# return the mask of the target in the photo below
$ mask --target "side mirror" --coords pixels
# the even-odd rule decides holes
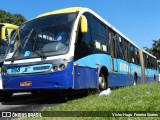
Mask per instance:
[[[1,40],[4,40],[6,37],[6,27],[2,27],[1,30]]]
[[[0,28],[1,30],[0,29],[1,33],[0,32],[1,36],[0,40],[1,38],[1,40],[5,40],[6,39],[6,35],[8,35],[8,39],[12,38],[11,37],[11,33],[15,30],[17,30],[19,26],[14,25],[10,24],[7,24],[5,25]]]
[[[83,14],[81,17],[81,32],[83,33],[87,33],[88,31],[88,26],[87,19]]]

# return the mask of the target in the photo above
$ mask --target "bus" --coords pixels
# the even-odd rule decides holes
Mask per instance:
[[[87,8],[77,7],[72,7],[45,13],[38,16],[20,26],[16,33],[12,37],[3,66],[2,72],[3,84],[3,91],[0,96],[11,96],[15,92],[29,91],[33,92],[44,91],[54,91],[59,90],[65,91],[72,90],[97,89],[102,91],[110,87],[133,85],[139,84],[143,82],[152,82],[158,80],[158,71],[156,65],[156,57],[139,48],[139,47],[95,12]],[[148,61],[147,67],[144,64],[144,59]]]
[[[18,26],[12,24],[6,23],[0,23],[0,90],[3,89],[2,82],[1,73],[1,69],[3,64],[4,58],[8,45],[9,45],[11,36],[12,36],[16,29],[18,29]]]

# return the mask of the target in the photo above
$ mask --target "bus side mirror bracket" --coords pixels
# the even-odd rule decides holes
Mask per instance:
[[[81,17],[81,32],[83,33],[87,33],[88,31],[88,24],[87,19],[83,14]]]

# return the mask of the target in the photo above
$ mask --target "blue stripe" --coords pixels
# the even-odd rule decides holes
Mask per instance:
[[[106,66],[110,72],[111,70],[111,65],[110,67],[111,61],[111,57],[109,55],[103,54],[93,54],[88,56],[87,56],[80,59],[74,62],[74,64],[78,64],[80,66],[85,66],[95,68],[97,68],[97,65]]]

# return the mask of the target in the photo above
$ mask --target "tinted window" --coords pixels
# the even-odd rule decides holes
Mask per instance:
[[[108,34],[108,27],[99,20],[93,16],[92,17],[92,25],[91,29],[92,27],[91,33],[92,31],[92,36],[93,52],[96,53],[109,53],[109,42],[107,34]]]
[[[90,13],[84,13],[83,15],[87,18],[88,26],[88,32],[86,33],[81,33],[80,22],[79,23],[78,29],[77,40],[75,46],[75,51],[74,60],[77,60],[81,58],[91,54],[92,49],[91,48],[91,29],[90,31],[91,27],[91,22],[90,24],[91,17]]]

